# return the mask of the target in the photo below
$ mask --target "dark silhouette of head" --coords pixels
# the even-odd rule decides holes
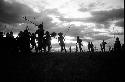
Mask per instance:
[[[51,35],[53,37],[55,37],[57,35],[54,31]]]
[[[46,34],[49,35],[49,33],[50,32],[46,31]]]
[[[79,39],[79,36],[77,36],[77,39]]]
[[[11,30],[10,35],[13,35],[13,32]]]
[[[116,41],[119,41],[119,38],[117,36]]]
[[[0,32],[0,37],[3,37],[3,32]]]
[[[39,28],[43,28],[43,24],[41,24],[37,27]]]
[[[35,36],[35,33],[32,33],[32,36]]]
[[[60,36],[62,36],[64,34],[60,32],[60,33],[57,34]]]

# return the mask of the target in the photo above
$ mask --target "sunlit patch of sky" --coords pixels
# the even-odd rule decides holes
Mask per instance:
[[[84,39],[92,40],[94,38],[90,37],[84,36]]]
[[[58,16],[54,15],[48,15],[49,18],[50,16],[53,20],[50,22],[54,23],[58,23],[56,24],[63,22],[59,20]]]

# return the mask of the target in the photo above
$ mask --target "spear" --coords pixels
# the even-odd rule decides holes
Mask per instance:
[[[113,28],[114,33],[114,37],[115,39],[115,35],[114,26]]]
[[[71,27],[71,25],[70,25],[67,30],[64,36],[64,38],[69,31]]]
[[[28,19],[27,19],[26,15],[25,17],[21,17],[25,19],[25,21],[28,21],[36,26],[38,26],[38,25]]]

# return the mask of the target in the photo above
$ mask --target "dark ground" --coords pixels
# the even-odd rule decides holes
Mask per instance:
[[[103,53],[97,52],[92,54],[90,53],[84,52],[86,53],[66,53],[68,54],[60,53],[56,53],[42,54],[44,53],[39,54],[33,53],[26,55],[20,55],[22,54],[15,55],[11,55],[13,54],[8,55],[8,60],[7,72],[6,79],[10,81],[7,82],[53,82],[83,82],[94,81],[98,81],[103,82],[101,81],[110,82],[122,82],[123,80],[123,76],[125,75],[122,75],[123,71],[123,65],[124,67],[123,60],[123,54],[121,57],[121,54],[107,53]]]

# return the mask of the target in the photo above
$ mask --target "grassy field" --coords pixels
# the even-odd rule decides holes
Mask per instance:
[[[123,70],[123,58],[121,55],[121,54],[107,53],[100,53],[102,52],[90,53],[87,52],[83,53],[56,53],[52,52],[54,53],[33,53],[24,55],[18,54],[20,55],[13,56],[9,55],[8,58],[8,65],[7,70],[8,68],[7,74],[7,78],[9,81],[10,82],[53,82],[51,81],[58,82],[80,82],[97,81],[103,81],[108,82],[106,81],[115,82],[122,82],[123,76],[122,74]]]

